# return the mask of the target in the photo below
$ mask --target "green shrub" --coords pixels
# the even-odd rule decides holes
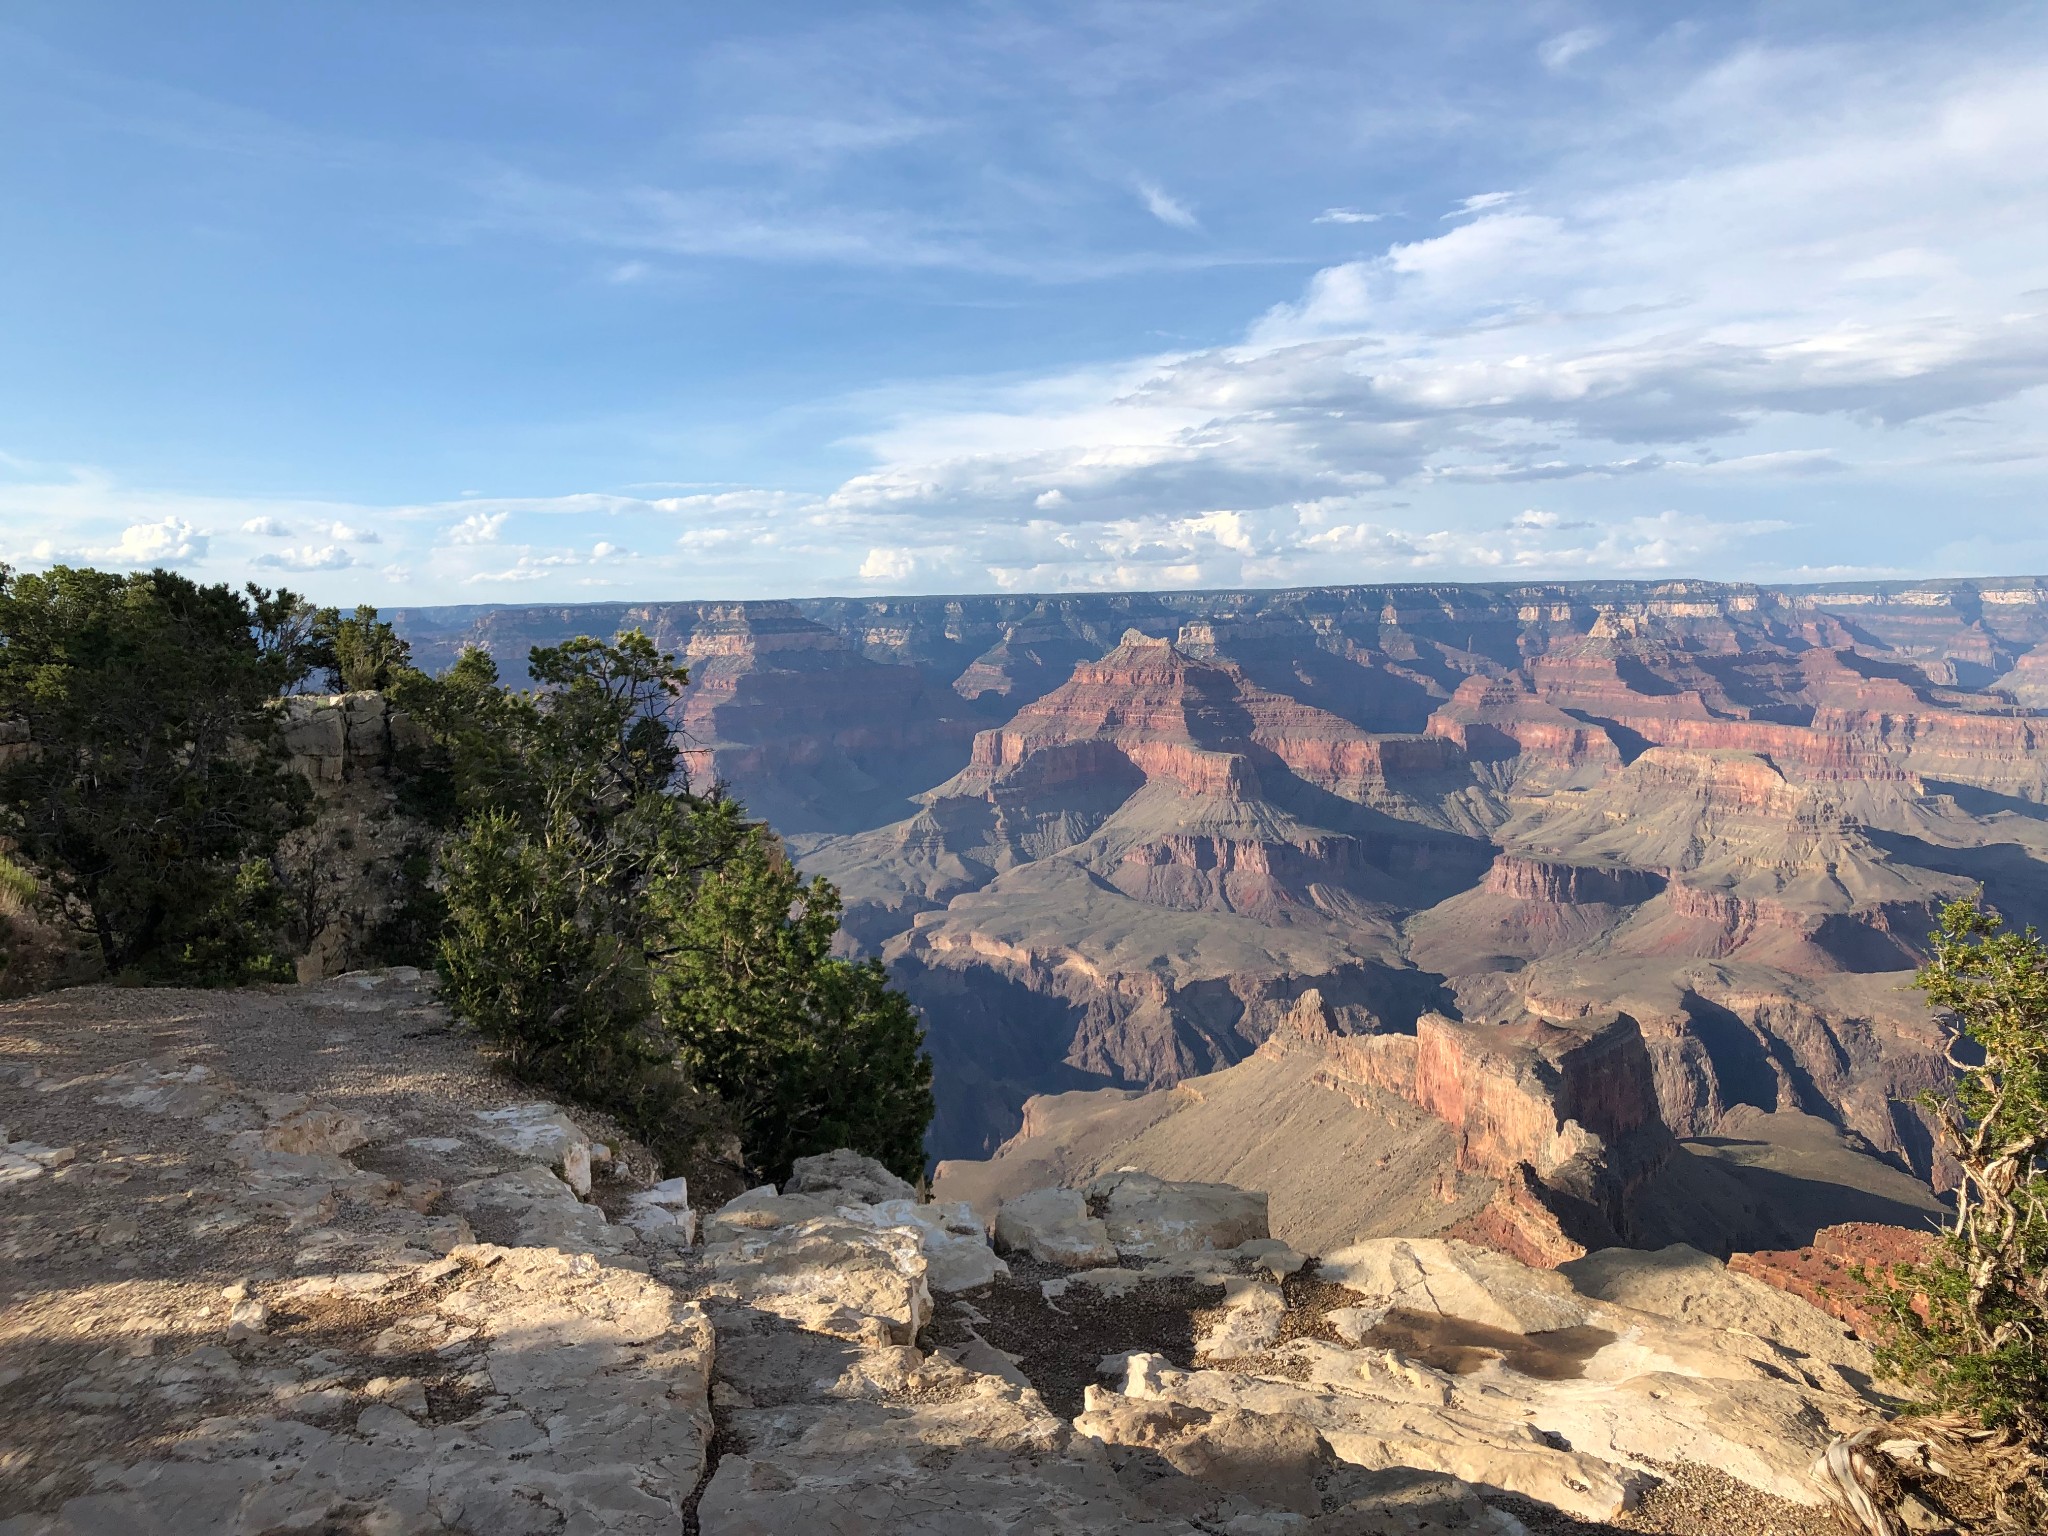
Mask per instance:
[[[39,895],[39,888],[34,874],[4,854],[0,854],[0,910],[24,911],[35,905]]]
[[[758,829],[749,828],[722,862],[664,900],[667,954],[656,972],[662,1018],[689,1073],[730,1105],[745,1127],[748,1160],[763,1176],[780,1182],[795,1158],[844,1146],[866,1153],[913,1182],[923,1171],[922,1139],[933,1113],[930,1059],[922,1053],[922,1032],[906,998],[889,989],[879,961],[853,962],[830,954],[841,910],[837,891],[821,878],[805,884]]]

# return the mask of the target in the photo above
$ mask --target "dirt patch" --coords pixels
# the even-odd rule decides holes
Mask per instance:
[[[965,1343],[974,1332],[997,1349],[1012,1356],[1053,1413],[1070,1418],[1081,1411],[1084,1388],[1099,1381],[1097,1365],[1104,1356],[1140,1351],[1159,1353],[1181,1369],[1192,1366],[1199,1315],[1217,1303],[1222,1288],[1181,1279],[1144,1280],[1122,1296],[1113,1296],[1086,1285],[1074,1284],[1052,1302],[1040,1291],[1042,1281],[1070,1276],[1073,1272],[1013,1255],[1011,1276],[963,1300],[972,1312],[945,1303],[917,1342],[926,1349]]]
[[[1825,1509],[1803,1507],[1764,1494],[1713,1469],[1689,1462],[1657,1467],[1661,1481],[1647,1492],[1637,1508],[1604,1522],[1579,1520],[1551,1507],[1513,1496],[1489,1495],[1488,1502],[1515,1516],[1536,1536],[1842,1536],[1842,1530]]]

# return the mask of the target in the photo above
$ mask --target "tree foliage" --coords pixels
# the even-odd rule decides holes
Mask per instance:
[[[398,636],[392,623],[380,620],[376,608],[360,604],[349,617],[343,617],[335,607],[317,611],[310,630],[319,663],[326,669],[326,679],[332,692],[355,692],[388,689],[397,680],[413,670],[409,643]]]
[[[1954,1215],[1928,1262],[1899,1270],[1882,1295],[1893,1330],[1880,1362],[1940,1407],[1962,1410],[2037,1443],[2048,1437],[2048,948],[2033,930],[2007,931],[1997,916],[1969,901],[1946,907],[1930,961],[1917,978],[1948,1030],[1948,1059],[1958,1075],[1952,1093],[1928,1099],[1942,1144],[1962,1169]]]
[[[780,1178],[796,1156],[848,1145],[915,1177],[931,1109],[930,1069],[914,1014],[872,961],[860,965],[831,954],[840,904],[826,881],[801,882],[771,835],[722,792],[695,794],[678,781],[678,757],[666,715],[688,679],[676,660],[635,630],[607,643],[585,637],[531,652],[532,693],[504,689],[488,656],[469,651],[438,679],[406,679],[396,696],[433,740],[417,769],[425,800],[452,828],[444,854],[442,972],[451,1006],[501,1046],[516,1069],[603,1104],[673,1159],[722,1128],[738,1130],[749,1172]]]
[[[664,934],[672,948],[658,969],[657,994],[682,1062],[696,1079],[716,1091],[750,1129],[749,1156],[778,1179],[796,1157],[844,1146],[868,1153],[908,1178],[922,1170],[922,1140],[933,1111],[930,1059],[922,1053],[922,1032],[906,999],[889,988],[878,960],[855,962],[831,955],[840,915],[839,893],[821,877],[806,884],[759,829],[749,828],[722,860],[674,898],[663,888]]]
[[[59,566],[35,576],[0,569],[0,716],[28,739],[0,769],[0,830],[46,879],[62,917],[90,936],[108,971],[205,982],[290,973],[275,944],[280,898],[271,861],[281,837],[306,816],[308,786],[286,766],[271,700],[305,675],[319,653],[308,606],[291,593],[201,585],[171,571],[119,574]]]

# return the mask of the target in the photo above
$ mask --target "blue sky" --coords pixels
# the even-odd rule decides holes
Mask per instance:
[[[0,13],[0,559],[154,565],[381,605],[1674,574],[1803,580],[2048,571],[2048,15],[2038,5],[1425,3],[908,4],[133,3],[16,0]]]

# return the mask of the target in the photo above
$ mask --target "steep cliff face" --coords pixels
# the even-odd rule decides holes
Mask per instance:
[[[316,981],[365,964],[388,962],[394,949],[417,948],[420,936],[397,933],[407,905],[424,888],[431,862],[431,831],[403,813],[396,770],[400,750],[422,741],[415,723],[374,692],[295,696],[281,701],[283,743],[293,769],[312,782],[317,812],[309,825],[288,835],[279,854],[284,873],[289,937],[296,948],[299,980]],[[424,953],[404,953],[402,959],[426,960]]]
[[[1497,1181],[1506,1198],[1489,1204],[1487,1242],[1518,1254],[1547,1253],[1571,1243],[1581,1252],[1628,1238],[1637,1199],[1676,1154],[1676,1143],[1658,1110],[1653,1064],[1636,1023],[1625,1015],[1564,1023],[1530,1017],[1512,1025],[1471,1026],[1431,1012],[1418,1019],[1413,1036],[1385,1035],[1349,1040],[1298,1030],[1325,1053],[1330,1078],[1362,1083],[1400,1096],[1450,1126],[1456,1134],[1456,1168]]]
[[[740,790],[753,810],[789,833],[851,830],[905,807],[909,796],[958,766],[974,729],[950,691],[941,696],[915,667],[875,662],[847,646],[840,636],[780,604],[733,604],[705,609],[680,642],[692,678],[676,722],[693,780],[725,780]]]

